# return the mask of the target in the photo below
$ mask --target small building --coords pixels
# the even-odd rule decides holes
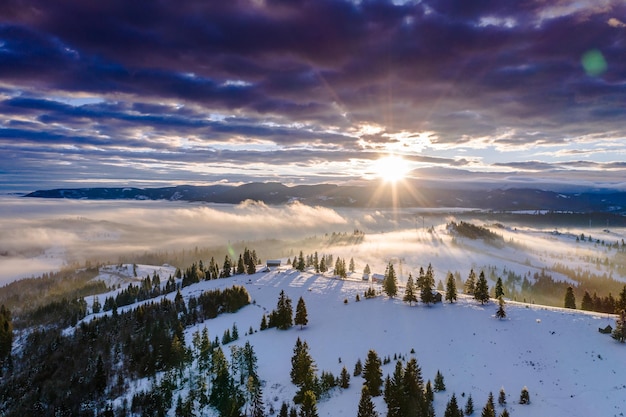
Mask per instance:
[[[280,267],[281,265],[281,261],[279,260],[267,260],[266,263],[266,267],[269,268],[273,268]]]
[[[611,334],[613,330],[612,326],[610,324],[603,328],[598,328],[598,331],[603,334]]]

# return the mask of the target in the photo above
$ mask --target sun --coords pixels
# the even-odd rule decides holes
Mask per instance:
[[[410,167],[407,161],[400,157],[393,155],[389,155],[376,160],[373,165],[373,169],[377,177],[381,178],[384,182],[390,182],[394,183],[404,179],[410,170]]]

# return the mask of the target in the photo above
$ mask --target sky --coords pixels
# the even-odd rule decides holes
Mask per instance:
[[[626,189],[626,3],[621,0],[475,0],[384,1],[380,0],[253,0],[212,1],[200,0],[159,1],[151,0],[91,2],[75,0],[4,0],[0,5],[0,192],[26,192],[38,189],[98,186],[152,186],[279,181],[288,185],[322,183],[356,183],[378,179],[382,170],[402,169],[401,175],[423,181],[435,180],[503,185],[551,185]],[[403,164],[379,164],[378,159],[391,155],[404,160]]]

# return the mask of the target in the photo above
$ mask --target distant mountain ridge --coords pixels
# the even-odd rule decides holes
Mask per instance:
[[[617,214],[626,214],[626,192],[589,192],[563,193],[527,188],[517,189],[513,188],[484,190],[427,188],[405,184],[398,184],[396,188],[378,185],[346,186],[326,184],[289,186],[276,182],[267,183],[249,183],[237,186],[223,185],[194,186],[186,185],[158,188],[144,188],[118,187],[39,190],[25,195],[25,197],[100,200],[162,200],[238,204],[246,200],[262,201],[267,204],[283,204],[295,201],[310,205],[333,207],[377,208],[402,207],[438,208],[442,207],[459,208],[473,208],[500,211],[527,210],[541,210],[587,212],[609,212]]]

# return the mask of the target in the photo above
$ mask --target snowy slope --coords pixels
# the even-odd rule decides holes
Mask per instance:
[[[447,391],[435,394],[435,411],[441,417],[449,397],[455,392],[462,407],[470,393],[475,403],[475,415],[479,415],[490,391],[496,396],[502,386],[508,394],[508,409],[512,416],[560,417],[617,416],[626,411],[626,347],[596,330],[614,322],[613,317],[510,303],[507,307],[508,319],[498,321],[494,316],[496,308],[493,302],[482,306],[471,299],[461,298],[457,304],[419,305],[408,306],[397,299],[383,297],[355,302],[356,293],[362,294],[369,284],[358,281],[345,281],[283,267],[282,270],[204,282],[183,288],[185,298],[207,289],[244,285],[255,302],[234,314],[225,314],[186,330],[187,345],[191,344],[192,332],[207,327],[211,338],[219,337],[236,322],[241,336],[234,344],[242,345],[249,339],[259,359],[259,375],[265,381],[264,392],[266,411],[272,403],[277,411],[283,401],[291,401],[296,389],[289,381],[290,360],[297,337],[307,341],[319,372],[326,370],[338,376],[344,364],[351,374],[358,357],[364,362],[369,349],[375,349],[381,358],[398,354],[409,358],[413,348],[425,380],[433,379],[438,369],[444,375]],[[281,288],[296,303],[300,295],[305,299],[309,316],[309,325],[302,329],[294,327],[286,331],[273,330],[258,331],[262,315],[274,309]],[[349,389],[332,391],[330,398],[321,400],[318,406],[320,416],[355,416],[363,378],[352,377]],[[531,405],[517,405],[521,388],[528,386],[531,398]],[[375,400],[381,416],[386,414],[385,404],[380,397]],[[393,373],[394,360],[383,368],[384,375]],[[250,335],[244,335],[251,326],[256,331]],[[497,405],[496,413],[503,410]]]

